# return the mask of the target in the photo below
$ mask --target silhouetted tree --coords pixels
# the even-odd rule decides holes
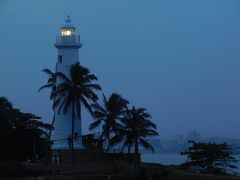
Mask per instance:
[[[100,127],[102,128],[102,132],[98,141],[102,143],[104,141],[108,143],[107,150],[109,150],[110,146],[109,139],[110,141],[111,134],[112,136],[114,132],[115,134],[119,128],[119,120],[123,117],[123,113],[126,109],[129,102],[125,99],[121,97],[122,96],[116,93],[114,93],[107,99],[104,94],[103,97],[103,104],[102,106],[96,103],[92,105],[93,111],[93,116],[95,120],[92,124],[91,122],[89,129],[92,130],[97,128]]]
[[[229,145],[225,143],[221,144],[211,143],[202,143],[200,142],[198,143],[194,141],[190,141],[188,142],[192,145],[188,148],[188,150],[180,154],[185,155],[187,155],[188,159],[189,160],[185,163],[192,171],[200,173],[224,174],[226,174],[230,172],[234,172],[234,168],[235,170],[237,168],[236,164],[236,160],[233,156],[232,153],[232,149]]]
[[[0,140],[1,144],[0,149],[0,160],[25,160],[28,158],[33,157],[33,146],[35,141],[37,154],[42,157],[45,155],[45,145],[48,144],[48,138],[47,131],[52,127],[48,124],[39,121],[41,118],[30,113],[24,113],[17,109],[14,109],[9,101],[5,97],[0,97]]]
[[[125,115],[123,119],[121,121],[121,126],[119,126],[118,133],[110,140],[112,145],[113,144],[123,143],[122,150],[127,147],[128,151],[129,154],[133,145],[135,154],[139,154],[139,144],[143,146],[145,148],[154,151],[154,150],[151,144],[147,141],[146,137],[158,136],[157,128],[155,124],[151,121],[151,115],[145,111],[147,110],[143,108],[135,108],[134,106],[129,110],[125,111]]]
[[[11,137],[12,132],[12,128],[13,126],[11,121],[12,119],[12,114],[13,108],[11,103],[4,97],[0,97],[0,140],[1,144],[0,149],[0,159],[3,159],[5,154],[4,153],[4,152],[8,152],[8,149],[10,149],[10,144],[8,144],[8,142]]]

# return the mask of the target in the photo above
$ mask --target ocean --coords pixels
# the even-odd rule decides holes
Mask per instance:
[[[178,154],[141,154],[141,160],[142,162],[153,163],[157,163],[165,165],[179,165],[187,160],[187,156],[183,156]],[[236,171],[239,175],[240,173],[240,155],[235,155],[237,162],[238,169],[236,169]]]
[[[159,163],[165,165],[178,165],[186,161],[188,157],[176,154],[141,154],[141,160],[142,162],[153,163]]]

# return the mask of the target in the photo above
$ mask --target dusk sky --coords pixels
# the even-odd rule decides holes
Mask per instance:
[[[80,63],[88,68],[98,77],[104,93],[108,96],[113,92],[117,92],[130,101],[131,105],[139,107],[145,107],[152,115],[153,120],[158,126],[160,137],[172,136],[180,134],[185,134],[193,130],[201,132],[203,136],[212,136],[235,137],[240,138],[240,0],[203,0],[199,1],[187,0],[123,0],[119,1],[107,0],[14,0],[0,0],[0,96],[5,96],[18,108],[25,112],[30,112],[42,117],[43,121],[51,122],[53,114],[49,97],[49,90],[38,92],[39,87],[46,83],[47,77],[41,70],[47,68],[54,70],[57,59],[57,51],[54,45],[56,36],[60,34],[60,29],[64,22],[65,13],[71,12],[73,23],[81,37],[83,46],[80,50]],[[84,111],[83,120],[84,132],[87,132],[88,124],[94,120]]]

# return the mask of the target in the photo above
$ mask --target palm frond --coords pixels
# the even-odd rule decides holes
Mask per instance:
[[[96,84],[86,84],[84,85],[83,86],[83,87],[88,88],[92,90],[101,90],[102,89],[100,85]]]
[[[52,76],[54,74],[50,69],[46,68],[41,71],[47,74],[47,75]]]
[[[142,138],[140,138],[139,141],[140,143],[145,149],[150,150],[153,152],[154,152],[154,150],[153,146],[144,139]]]
[[[90,114],[93,114],[92,109],[90,105],[85,98],[82,97],[81,100],[82,103],[86,109],[87,109]]]
[[[39,88],[38,92],[44,89],[48,88],[52,88],[55,84],[51,83],[44,85]]]
[[[97,120],[90,124],[89,129],[90,130],[91,130],[95,129],[101,125],[101,120],[99,120],[101,119]]]
[[[62,80],[66,82],[71,82],[71,81],[64,73],[60,72],[56,72],[56,76],[60,78]]]

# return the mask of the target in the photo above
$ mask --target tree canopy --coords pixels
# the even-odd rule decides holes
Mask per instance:
[[[147,138],[150,137],[158,136],[157,127],[151,120],[151,116],[147,111],[145,108],[136,108],[133,106],[132,108],[127,110],[124,112],[124,116],[121,120],[121,124],[118,129],[117,133],[111,138],[110,143],[115,144],[122,143],[122,150],[124,150],[124,148],[128,148],[128,153],[130,153],[132,145],[133,147],[134,145],[134,150],[135,154],[139,154],[139,145],[142,145],[142,147],[148,150],[154,151],[154,149],[152,145],[148,142]]]
[[[233,156],[232,153],[232,149],[229,145],[225,143],[221,144],[211,143],[206,143],[191,141],[189,141],[190,145],[191,145],[188,149],[188,150],[180,154],[185,155],[187,155],[188,159],[189,160],[185,163],[192,171],[202,173],[223,174],[234,173],[234,169],[238,168],[237,167],[236,164],[236,160]]]
[[[134,106],[130,109],[126,106],[130,103],[120,95],[114,92],[108,99],[103,94],[103,104],[102,106],[96,103],[92,105],[93,109],[94,109],[93,114],[95,121],[91,123],[89,129],[92,130],[100,127],[102,130],[99,141],[101,143],[104,141],[107,145],[107,152],[109,148],[119,144],[122,145],[121,151],[123,152],[126,147],[129,154],[134,145],[134,151],[137,155],[139,152],[139,144],[146,149],[150,150],[154,150],[152,146],[147,139],[149,137],[158,136],[157,128],[155,124],[151,120],[151,115],[147,112],[145,108],[135,108]]]
[[[100,142],[104,141],[108,144],[107,146],[107,150],[109,150],[110,146],[110,142],[109,144],[110,138],[112,133],[116,133],[118,131],[120,124],[119,125],[119,120],[123,118],[123,112],[127,109],[127,105],[129,102],[120,95],[116,93],[114,93],[107,99],[104,94],[103,97],[103,104],[102,106],[97,103],[96,103],[92,105],[93,111],[93,116],[95,120],[94,122],[90,124],[89,129],[92,130],[101,127],[102,131],[101,135],[100,136]]]
[[[46,148],[45,147],[49,144],[47,139],[48,135],[48,131],[51,129],[51,125],[41,122],[39,117],[33,114],[29,113],[25,113],[19,110],[14,108],[8,100],[4,97],[0,97],[0,143],[1,141],[0,150],[0,160],[22,160],[33,159],[34,151],[33,149],[35,148],[36,155],[40,157],[45,155]]]

